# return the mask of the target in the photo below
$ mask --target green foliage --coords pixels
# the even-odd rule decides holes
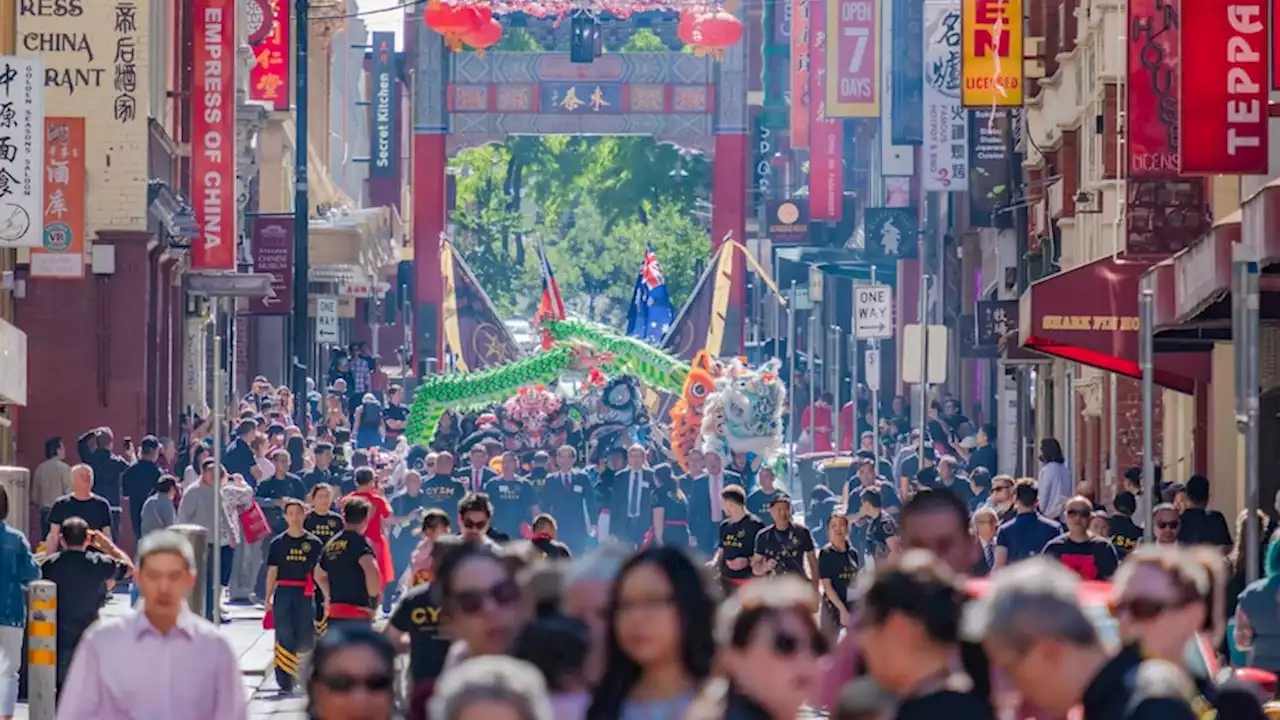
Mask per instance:
[[[457,187],[457,209],[452,216],[460,232],[455,242],[502,314],[532,317],[540,295],[540,279],[535,254],[525,252],[525,244],[541,237],[569,310],[592,320],[616,326],[624,322],[645,245],[652,244],[662,266],[674,306],[679,308],[691,291],[710,253],[709,231],[695,214],[698,199],[709,195],[710,176],[707,162],[700,156],[684,156],[675,148],[644,137],[525,136],[509,138],[504,144],[463,150],[449,163]],[[639,33],[632,40],[643,50],[652,42]]]

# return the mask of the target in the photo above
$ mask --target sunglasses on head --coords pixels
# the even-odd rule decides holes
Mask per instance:
[[[482,610],[487,600],[492,600],[497,607],[504,608],[509,606],[518,601],[520,594],[519,585],[513,580],[507,580],[497,584],[486,590],[460,590],[453,593],[452,604],[459,612],[466,614],[473,614]]]
[[[1118,618],[1126,613],[1138,621],[1149,621],[1155,619],[1165,612],[1185,606],[1188,602],[1174,602],[1144,598],[1136,598],[1122,601],[1112,601],[1108,606],[1111,616]]]
[[[803,641],[790,633],[776,632],[773,638],[772,648],[774,653],[782,657],[790,658],[798,654],[802,646]],[[827,646],[826,639],[819,634],[813,633],[810,639],[810,649],[813,654],[820,657],[827,652]]]
[[[389,674],[380,674],[361,677],[343,674],[326,675],[319,678],[320,683],[334,693],[349,693],[361,687],[367,691],[379,693],[390,691],[393,687],[393,677]]]

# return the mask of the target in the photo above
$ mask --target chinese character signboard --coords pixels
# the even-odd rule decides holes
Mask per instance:
[[[1268,29],[1268,7],[1264,0],[1248,2],[1182,2],[1179,26],[1181,56],[1189,59],[1179,63],[1181,82],[1177,97],[1195,99],[1179,105],[1179,169],[1182,175],[1220,174],[1261,175],[1268,172],[1268,75],[1267,51],[1270,40]]]
[[[927,191],[968,191],[968,115],[960,103],[961,79],[961,20],[959,0],[930,0],[926,3],[923,36],[925,64],[923,94],[924,116],[924,141],[922,155],[924,167],[923,189]]]
[[[272,274],[272,296],[263,298],[251,298],[249,302],[249,313],[255,315],[289,315],[292,310],[292,280],[294,249],[294,219],[292,215],[259,215],[252,218],[250,226],[254,272]]]
[[[622,83],[597,83],[543,82],[541,86],[541,112],[552,114],[619,114],[623,113]]]
[[[793,148],[804,149],[809,148],[810,94],[809,69],[810,65],[810,0],[782,0],[791,3],[792,11],[792,26],[790,39],[791,73],[790,92],[791,96],[789,129],[790,135],[790,143]]]
[[[821,12],[812,12],[809,19],[810,39],[810,151],[809,174],[811,220],[837,222],[842,218],[844,136],[842,120],[829,118],[825,113],[827,104],[825,88],[828,81],[834,79],[828,75],[826,44],[829,39],[826,29],[826,15]]]
[[[880,207],[865,209],[864,236],[866,258],[870,260],[891,260],[912,259],[916,257],[918,244],[917,229],[917,219],[918,213],[916,207]]]
[[[879,117],[880,69],[880,41],[879,0],[828,0],[825,28],[827,33],[825,62],[827,74],[826,89],[826,117]]]
[[[191,257],[192,268],[199,270],[236,270],[236,208],[234,63],[235,51],[235,0],[194,0],[193,29],[192,156],[193,204],[199,236],[192,242]]]
[[[969,183],[970,223],[975,227],[1010,228],[1014,214],[1004,210],[1010,206],[1010,193],[1012,134],[1017,128],[1015,115],[1019,110],[986,108],[971,110],[970,115],[970,138]]]
[[[0,56],[0,248],[40,247],[43,240],[44,195],[43,191],[44,139],[44,67],[39,59]]]
[[[372,36],[373,45],[371,118],[372,122],[371,143],[372,141],[370,175],[374,177],[398,176],[400,170],[399,164],[398,135],[395,121],[400,103],[398,74],[396,70],[395,34],[390,32],[374,32]]]
[[[1128,7],[1128,36],[1126,94],[1126,140],[1128,176],[1135,179],[1175,178],[1178,174],[1179,97],[1178,93],[1179,39],[1179,14],[1176,0],[1130,0]]]
[[[1022,0],[962,0],[963,53],[962,68],[962,102],[965,107],[1020,107],[1023,103],[1023,54],[1024,10]]]
[[[923,121],[924,33],[923,29],[925,0],[896,0],[892,5],[892,27],[895,31],[890,35],[891,55],[891,82],[885,91],[890,94],[894,111],[890,116],[891,140],[894,145],[921,145],[923,141]]]
[[[271,28],[260,41],[252,46],[254,60],[250,70],[250,80],[249,93],[252,100],[268,103],[274,110],[288,110],[290,106],[290,7],[292,0],[269,0]]]
[[[41,248],[31,250],[29,277],[76,279],[84,277],[85,227],[86,221],[85,118],[65,118],[51,117],[44,120],[44,179],[43,240]]]

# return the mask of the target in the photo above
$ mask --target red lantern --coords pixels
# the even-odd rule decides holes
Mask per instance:
[[[488,6],[475,5],[471,7],[473,25],[470,32],[475,32],[484,29],[493,18],[493,10]]]
[[[694,31],[697,23],[698,15],[695,11],[684,11],[680,13],[677,29],[677,38],[684,44],[690,46],[694,46]]]
[[[497,44],[502,37],[503,29],[500,23],[491,17],[487,23],[474,30],[463,38],[465,42],[479,53]]]
[[[471,31],[474,27],[473,9],[442,2],[430,2],[424,12],[424,21],[427,26],[447,37]]]
[[[697,46],[705,48],[714,54],[718,54],[741,40],[743,33],[743,27],[741,22],[736,16],[721,9],[700,15],[696,20],[692,35]]]

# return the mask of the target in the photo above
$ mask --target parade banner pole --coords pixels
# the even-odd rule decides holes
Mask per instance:
[[[1139,351],[1139,364],[1141,372],[1142,392],[1142,415],[1143,481],[1141,497],[1141,509],[1144,526],[1144,541],[1149,543],[1154,540],[1154,521],[1152,515],[1154,496],[1159,490],[1154,481],[1153,432],[1154,370],[1153,363],[1153,348],[1154,292],[1147,286],[1140,291],[1139,304],[1140,342]]]

